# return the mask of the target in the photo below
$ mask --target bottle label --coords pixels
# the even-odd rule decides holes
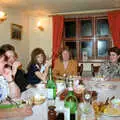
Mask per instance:
[[[48,87],[48,99],[53,99],[53,89],[49,89]]]
[[[70,120],[70,108],[64,108],[65,118],[65,120]]]

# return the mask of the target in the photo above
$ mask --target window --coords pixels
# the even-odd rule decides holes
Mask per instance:
[[[76,26],[74,21],[70,21],[72,22],[65,22],[65,32],[66,30],[65,34],[66,38],[76,37],[75,36],[76,30]]]
[[[79,52],[83,52],[81,53],[86,52],[87,52],[88,57],[91,57],[92,55],[92,48],[93,46],[92,41],[85,41],[81,42],[81,51]]]
[[[98,40],[97,46],[98,50],[97,48],[98,52],[97,50],[97,56],[102,57],[107,56],[108,48],[108,44],[109,46],[108,40]]]
[[[109,35],[109,31],[108,20],[106,19],[98,19],[96,24],[97,26],[97,36],[105,36]]]
[[[77,58],[76,47],[76,42],[70,42],[66,41],[65,43],[65,47],[66,45],[70,50],[72,54],[73,59],[74,58]]]
[[[90,20],[80,20],[80,24],[81,28],[80,31],[80,35],[81,37],[88,36],[92,36],[92,21]]]
[[[95,60],[93,59],[103,60],[106,58],[108,49],[111,47],[111,37],[109,29],[108,20],[106,16],[89,16],[91,17],[73,18],[69,18],[65,19],[64,26],[64,33],[63,40],[64,46],[68,46],[72,52],[73,56],[79,60],[77,61],[81,61],[82,60],[82,56],[84,52],[87,52],[88,60]]]

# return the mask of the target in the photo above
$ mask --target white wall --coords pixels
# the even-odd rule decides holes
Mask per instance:
[[[29,28],[28,24],[29,20],[29,17],[25,15],[25,14],[21,12],[8,9],[5,9],[7,10],[3,10],[7,12],[8,16],[7,20],[0,24],[0,45],[8,43],[13,45],[15,48],[18,54],[19,58],[19,59],[22,63],[24,68],[26,68],[27,60],[28,60],[29,46],[29,38],[28,34],[29,30],[28,32]],[[11,39],[11,23],[18,24],[23,26],[22,36],[22,40],[15,40]]]
[[[8,16],[7,20],[0,24],[0,36],[1,40],[0,41],[0,45],[8,43],[13,45],[18,53],[19,59],[22,63],[25,70],[27,66],[29,61],[31,52],[34,48],[39,47],[43,48],[44,49],[47,56],[49,55],[49,56],[51,55],[52,47],[52,18],[50,17],[39,17],[29,16],[25,14],[21,11],[22,12],[18,11],[9,9],[4,9],[3,11],[7,12]],[[12,23],[22,25],[23,27],[22,36],[22,40],[15,40],[11,39],[11,25]],[[41,23],[44,29],[44,31],[40,31],[37,27],[38,20],[39,21],[41,21]]]
[[[43,48],[46,54],[46,55],[50,57],[51,56],[52,46],[52,18],[50,17],[31,17],[33,16],[29,17],[29,44],[30,42],[29,51],[29,55],[30,55],[32,50],[37,47]],[[40,20],[42,27],[43,25],[44,30],[42,32],[39,28],[38,30],[37,24]]]

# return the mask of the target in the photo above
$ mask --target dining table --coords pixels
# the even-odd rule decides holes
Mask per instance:
[[[101,79],[95,78],[96,77],[89,79],[91,78],[84,79],[83,83],[85,84],[86,89],[90,90],[95,91],[98,93],[97,100],[97,101],[101,102],[105,102],[108,97],[111,98],[114,96],[117,98],[120,98],[120,80],[118,79],[113,79],[109,81],[105,81]],[[46,101],[42,104],[33,106],[32,111],[33,109],[33,114],[30,116],[24,118],[24,120],[48,120],[48,101],[46,98]],[[40,90],[39,91],[39,93],[44,94],[47,98],[47,89],[43,89],[43,90],[36,88],[38,89],[34,88],[30,88],[32,89],[29,89],[22,94],[23,99],[24,98],[26,97],[30,97],[30,95],[32,95],[36,93],[36,91]],[[120,120],[120,116],[113,116],[101,114],[98,119],[99,120]],[[57,105],[63,106],[62,105],[64,106],[64,101],[59,101],[61,102]],[[78,116],[76,120],[80,120],[80,116],[79,118]],[[66,116],[65,120],[69,120]],[[64,112],[66,111],[65,109]],[[93,120],[95,120],[94,118]]]
[[[86,89],[93,91],[96,91],[98,93],[97,100],[99,102],[105,102],[107,98],[113,98],[111,97],[115,96],[115,98],[120,98],[120,79],[113,79],[108,81],[102,80],[104,79],[99,79],[95,77],[91,78],[85,78],[83,81],[83,82],[85,85]],[[48,105],[49,103],[47,97],[47,89],[45,88],[39,88],[31,87],[33,88],[29,88],[29,89],[22,93],[21,98],[21,99],[26,100],[30,99],[31,97],[37,93],[38,93],[45,96],[46,99],[45,100],[43,103],[37,105],[33,105],[32,108],[32,114],[24,116],[13,118],[12,117],[8,119],[0,119],[1,120],[48,120]],[[65,115],[65,119],[63,120],[69,120],[68,116],[69,110],[65,109],[64,106],[64,101],[60,100],[59,100],[56,107],[61,108]],[[97,120],[120,120],[120,116],[111,116],[109,115],[101,114]],[[75,118],[77,119],[75,120],[80,120],[80,116]],[[88,119],[91,120],[96,120],[94,119]],[[74,78],[77,79],[77,78],[78,77]]]

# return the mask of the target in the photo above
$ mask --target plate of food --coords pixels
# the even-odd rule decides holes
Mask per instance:
[[[116,117],[120,116],[120,109],[115,108],[109,105],[104,109],[103,115],[112,117]]]
[[[0,110],[3,109],[8,109],[21,108],[31,104],[27,103],[29,102],[21,99],[11,99],[9,96],[8,98],[7,96],[6,101],[2,102],[0,105]]]
[[[34,95],[32,98],[32,104],[35,105],[41,104],[45,102],[46,99],[45,96],[39,95]]]

